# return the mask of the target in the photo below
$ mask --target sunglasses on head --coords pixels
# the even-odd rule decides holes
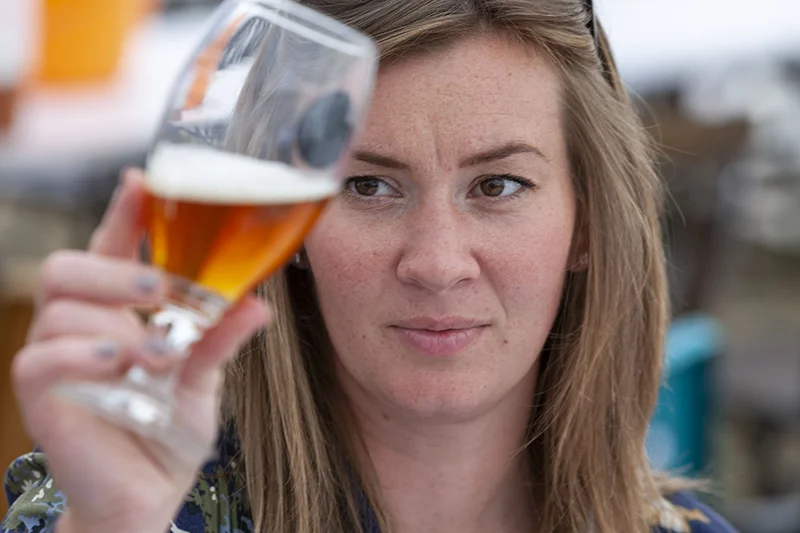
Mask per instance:
[[[600,59],[604,77],[613,85],[614,85],[613,77],[611,67],[608,63],[601,50],[599,24],[593,5],[593,0],[584,0],[584,5],[590,16],[590,19],[588,25],[589,32],[594,40]]]
[[[588,28],[591,35],[594,39],[599,49],[599,40],[597,24],[597,18],[594,11],[593,6],[593,0],[584,0],[585,6],[590,15],[590,19]]]

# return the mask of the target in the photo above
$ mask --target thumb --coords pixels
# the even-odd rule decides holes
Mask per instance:
[[[128,259],[134,257],[138,250],[144,230],[144,208],[146,192],[144,185],[144,179],[142,171],[137,169],[129,169],[123,175],[123,179],[112,199],[100,225],[93,233],[88,250],[101,255]]]

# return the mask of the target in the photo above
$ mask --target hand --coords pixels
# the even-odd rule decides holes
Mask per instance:
[[[51,389],[63,381],[106,380],[120,378],[133,363],[154,371],[164,371],[174,362],[148,350],[146,329],[134,311],[136,307],[158,305],[165,291],[165,280],[159,272],[134,260],[144,232],[143,216],[145,192],[140,171],[129,171],[115,196],[100,226],[94,234],[88,252],[58,251],[43,264],[36,316],[31,327],[27,345],[16,355],[12,370],[15,389],[28,433],[46,454],[56,484],[67,496],[68,510],[59,523],[59,531],[134,533],[165,531],[184,499],[206,457],[171,453],[155,442],[147,441],[57,397]],[[211,450],[218,432],[218,399],[224,364],[236,353],[239,346],[269,319],[265,304],[250,296],[231,308],[221,322],[196,345],[181,369],[176,392],[176,419]]]

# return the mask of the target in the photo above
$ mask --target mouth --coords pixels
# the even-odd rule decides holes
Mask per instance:
[[[389,328],[406,346],[419,353],[433,357],[455,356],[477,341],[485,332],[490,324],[486,321],[458,318],[436,319],[421,318],[398,323]]]

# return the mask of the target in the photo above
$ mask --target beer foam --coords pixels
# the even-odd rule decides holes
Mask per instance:
[[[340,188],[339,183],[327,176],[315,177],[280,162],[260,160],[207,147],[185,144],[163,144],[156,147],[148,162],[146,186],[150,192],[160,197],[178,200],[223,204],[283,204],[318,201],[337,194]]]

